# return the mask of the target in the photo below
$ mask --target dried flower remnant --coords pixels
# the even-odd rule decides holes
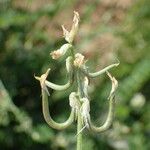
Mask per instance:
[[[82,54],[78,53],[76,54],[75,55],[74,66],[79,67],[81,67],[84,63],[85,62],[84,57]]]
[[[34,76],[36,77],[34,78],[40,81],[41,88],[46,91],[49,96],[50,96],[49,92],[45,83],[47,77],[50,71],[50,67],[46,72],[45,74],[41,75],[41,77]]]
[[[78,96],[77,93],[73,92],[69,95],[69,103],[70,107],[74,109],[75,111],[75,121],[77,119],[77,115],[80,109],[80,104],[81,106],[79,99],[76,97]]]
[[[72,27],[70,32],[65,29],[64,25],[62,25],[63,33],[65,39],[68,43],[72,43],[76,34],[77,34],[79,26],[79,22],[80,18],[78,12],[74,11],[74,15]]]
[[[61,48],[50,53],[50,54],[52,58],[53,59],[57,59],[64,55],[67,51],[67,49],[68,51],[70,47],[71,49],[72,45],[70,44],[63,44],[65,45],[61,46]]]
[[[85,97],[80,100],[83,102],[81,108],[82,121],[85,126],[89,128],[89,123],[88,123],[90,119],[90,104],[89,100]]]
[[[114,94],[118,86],[118,82],[115,78],[111,76],[111,75],[108,71],[106,72],[108,76],[112,82],[112,88],[110,94],[110,96],[109,97]]]
[[[85,59],[84,55],[80,54],[81,53],[76,53],[75,49],[72,44],[73,41],[78,30],[79,24],[79,14],[76,12],[74,12],[73,24],[70,32],[65,29],[63,25],[62,27],[63,31],[65,40],[67,41],[67,43],[63,45],[57,50],[50,53],[52,59],[57,59],[65,55],[69,55],[66,59],[66,71],[68,75],[68,81],[66,84],[62,85],[58,85],[48,81],[46,79],[49,73],[50,69],[46,70],[48,71],[40,77],[35,77],[36,79],[40,81],[42,94],[42,107],[44,118],[48,125],[53,128],[56,129],[61,130],[66,128],[70,126],[73,122],[73,121],[77,120],[77,150],[82,150],[82,136],[83,132],[82,131],[86,128],[93,131],[98,133],[106,131],[111,125],[113,120],[115,105],[115,93],[118,86],[118,82],[117,81],[108,71],[112,68],[116,67],[119,65],[119,61],[116,63],[110,65],[99,71],[92,73],[89,70],[88,66],[86,66]],[[97,127],[92,123],[90,113],[90,99],[88,94],[89,80],[98,76],[102,74],[107,74],[107,75],[111,81],[112,85],[112,89],[111,90],[108,98],[109,102],[109,106],[108,115],[105,122],[102,126],[98,127]],[[69,118],[64,122],[62,123],[58,123],[53,120],[51,116],[49,111],[48,100],[48,96],[50,95],[47,88],[51,88],[58,91],[65,90],[72,86],[72,85],[76,85],[74,91],[69,96],[69,103],[71,110]]]

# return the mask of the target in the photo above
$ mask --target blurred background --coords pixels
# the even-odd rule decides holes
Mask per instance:
[[[78,11],[81,17],[80,25],[80,29],[75,41],[77,50],[85,55],[91,71],[98,70],[116,61],[117,57],[120,61],[119,67],[112,69],[111,73],[116,77],[119,82],[119,86],[116,97],[117,101],[114,122],[111,129],[104,133],[97,134],[84,130],[84,150],[146,150],[150,149],[150,101],[150,8],[150,0],[0,0],[0,150],[75,150],[76,136],[76,122],[66,130],[62,131],[58,131],[48,127],[43,117],[41,107],[41,94],[39,82],[34,79],[34,74],[39,75],[43,74],[50,66],[51,70],[49,80],[55,83],[62,84],[67,81],[65,69],[65,58],[58,61],[52,60],[48,53],[55,50],[65,43],[62,34],[61,24],[63,24],[70,30],[74,10]],[[90,81],[90,86],[89,93],[91,97],[91,115],[92,119],[96,125],[102,125],[106,118],[108,110],[108,103],[107,99],[111,86],[109,79],[104,75]],[[68,96],[72,89],[64,91],[58,92],[50,90],[51,96],[49,100],[51,113],[54,120],[62,122],[69,116],[70,109],[68,103]]]

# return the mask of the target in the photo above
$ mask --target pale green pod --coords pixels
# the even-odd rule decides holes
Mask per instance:
[[[84,68],[82,67],[81,69],[84,74],[89,77],[93,78],[98,76],[102,74],[107,72],[109,70],[114,67],[117,67],[118,66],[120,62],[118,60],[118,63],[115,63],[110,65],[99,71],[92,73],[89,72],[85,66]],[[86,68],[86,69],[85,70],[85,68]]]
[[[115,92],[118,86],[118,84],[117,80],[113,77],[112,77],[110,73],[107,72],[107,74],[111,80],[112,82],[112,87],[108,100],[109,98],[109,109],[107,118],[105,122],[102,126],[98,127],[94,126],[92,122],[90,121],[92,120],[89,121],[90,129],[95,132],[103,132],[110,128],[111,125],[113,121],[114,116],[115,104]]]
[[[59,91],[68,89],[72,84],[73,82],[73,68],[72,61],[72,57],[71,56],[67,58],[66,61],[66,69],[68,73],[69,78],[67,83],[63,85],[58,85],[53,83],[46,80],[45,82],[46,86],[52,89],[57,90]]]
[[[42,90],[42,109],[45,121],[46,121],[49,126],[55,129],[62,130],[66,128],[71,125],[74,120],[74,110],[72,107],[71,112],[69,117],[65,122],[61,123],[58,123],[53,120],[50,115],[49,109],[48,96],[45,90]]]
[[[113,121],[115,106],[115,101],[114,96],[112,97],[110,97],[109,102],[109,109],[107,118],[105,122],[102,126],[98,127],[97,127],[94,125],[93,124],[90,119],[90,122],[89,120],[90,129],[95,132],[103,132],[110,128],[111,125]]]

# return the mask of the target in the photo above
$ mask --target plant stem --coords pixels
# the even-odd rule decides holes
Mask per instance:
[[[78,112],[78,120],[77,120],[77,133],[78,135],[77,135],[77,150],[82,150],[82,132],[80,132],[82,128],[82,119],[81,119],[81,113],[80,112]],[[80,132],[80,133],[79,132]],[[78,133],[79,133],[79,134]]]
[[[82,126],[82,120],[80,111],[78,111],[78,115],[77,126],[77,150],[82,150],[82,132],[80,132],[83,127]],[[85,95],[83,93],[82,82],[80,78],[80,72],[77,68],[76,72],[76,76],[77,78],[76,79],[78,88],[79,100]]]

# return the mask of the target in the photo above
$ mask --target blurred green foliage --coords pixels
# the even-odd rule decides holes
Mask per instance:
[[[86,55],[89,60],[89,64],[93,69],[103,67],[110,61],[109,56],[117,57],[120,61],[120,66],[112,71],[112,72],[119,82],[119,86],[117,95],[116,116],[112,128],[108,131],[100,135],[91,133],[84,131],[84,150],[112,149],[125,150],[146,150],[150,149],[150,145],[149,141],[150,135],[150,113],[149,109],[150,105],[149,101],[150,93],[150,34],[150,1],[146,0],[130,1],[120,0],[116,2],[100,0],[87,1],[63,0],[50,1],[34,0],[26,0],[22,1],[16,0],[0,0],[0,80],[3,82],[0,82],[0,149],[5,150],[21,149],[19,150],[35,149],[46,150],[50,149],[57,150],[63,149],[74,150],[75,148],[76,135],[75,134],[76,126],[74,125],[65,131],[56,131],[48,127],[43,118],[41,108],[40,85],[34,80],[34,74],[40,74],[44,72],[46,68],[51,67],[52,69],[49,77],[50,81],[61,83],[65,82],[66,78],[64,68],[64,60],[57,62],[53,61],[49,56],[49,52],[59,47],[64,41],[61,37],[61,30],[60,25],[70,23],[73,12],[73,10],[77,10],[81,15],[81,30],[79,33],[79,39],[76,40],[77,49],[86,49],[82,52]],[[107,98],[110,88],[110,82],[103,76],[95,81],[91,81],[91,105],[92,119],[98,124],[102,124],[105,118],[107,111]],[[55,92],[51,91],[50,103],[51,113],[54,118],[58,121],[63,121],[69,114],[68,98],[69,90],[66,93],[62,92]]]

